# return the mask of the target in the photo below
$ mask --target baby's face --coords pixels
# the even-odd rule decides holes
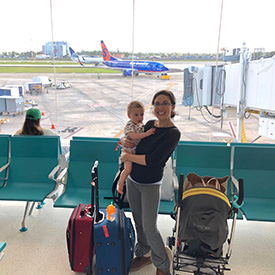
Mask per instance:
[[[143,121],[144,116],[144,112],[143,108],[138,108],[134,107],[129,113],[128,116],[133,123],[137,125],[138,124],[142,123]]]

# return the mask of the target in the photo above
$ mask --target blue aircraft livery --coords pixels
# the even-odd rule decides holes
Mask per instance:
[[[102,56],[104,61],[103,63],[107,66],[114,69],[123,70],[123,74],[124,76],[131,75],[137,75],[140,73],[144,73],[149,74],[165,72],[169,70],[169,69],[159,62],[149,61],[131,61],[121,60],[117,59],[110,55],[110,54],[104,42],[102,41],[101,40]]]

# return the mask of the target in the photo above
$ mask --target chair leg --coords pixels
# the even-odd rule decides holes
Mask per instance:
[[[32,204],[30,208],[29,215],[31,215],[34,207],[35,206],[35,202],[32,202]]]
[[[4,253],[0,253],[0,262],[4,256]]]
[[[30,201],[27,201],[25,208],[23,219],[21,224],[22,226],[20,230],[22,232],[24,232],[28,230],[29,229],[25,226],[25,222],[28,210],[30,203]]]
[[[38,204],[36,208],[36,209],[40,209],[44,207],[42,206],[46,203],[44,201],[42,202],[38,202]]]

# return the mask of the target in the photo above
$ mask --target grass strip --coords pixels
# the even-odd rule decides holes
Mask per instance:
[[[49,67],[0,67],[0,73],[43,73],[47,74],[48,73],[54,73],[54,72],[53,68]],[[119,71],[113,70],[111,69],[95,68],[77,67],[73,68],[69,67],[61,67],[63,68],[56,67],[56,73],[122,73]]]

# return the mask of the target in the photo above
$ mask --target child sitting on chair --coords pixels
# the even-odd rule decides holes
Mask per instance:
[[[141,102],[137,101],[131,101],[128,105],[127,110],[127,114],[130,120],[127,123],[124,129],[124,136],[131,139],[135,140],[136,144],[137,145],[141,139],[142,139],[151,135],[155,133],[155,128],[152,128],[145,132],[144,131],[144,126],[143,122],[144,114],[144,106]],[[132,168],[132,162],[128,161],[127,160],[124,164],[124,169],[121,173],[119,181],[118,180],[117,191],[121,194],[123,194],[123,189],[124,183],[126,179],[131,172]],[[135,155],[135,151],[136,147],[132,148],[126,148],[124,147],[123,149]]]

